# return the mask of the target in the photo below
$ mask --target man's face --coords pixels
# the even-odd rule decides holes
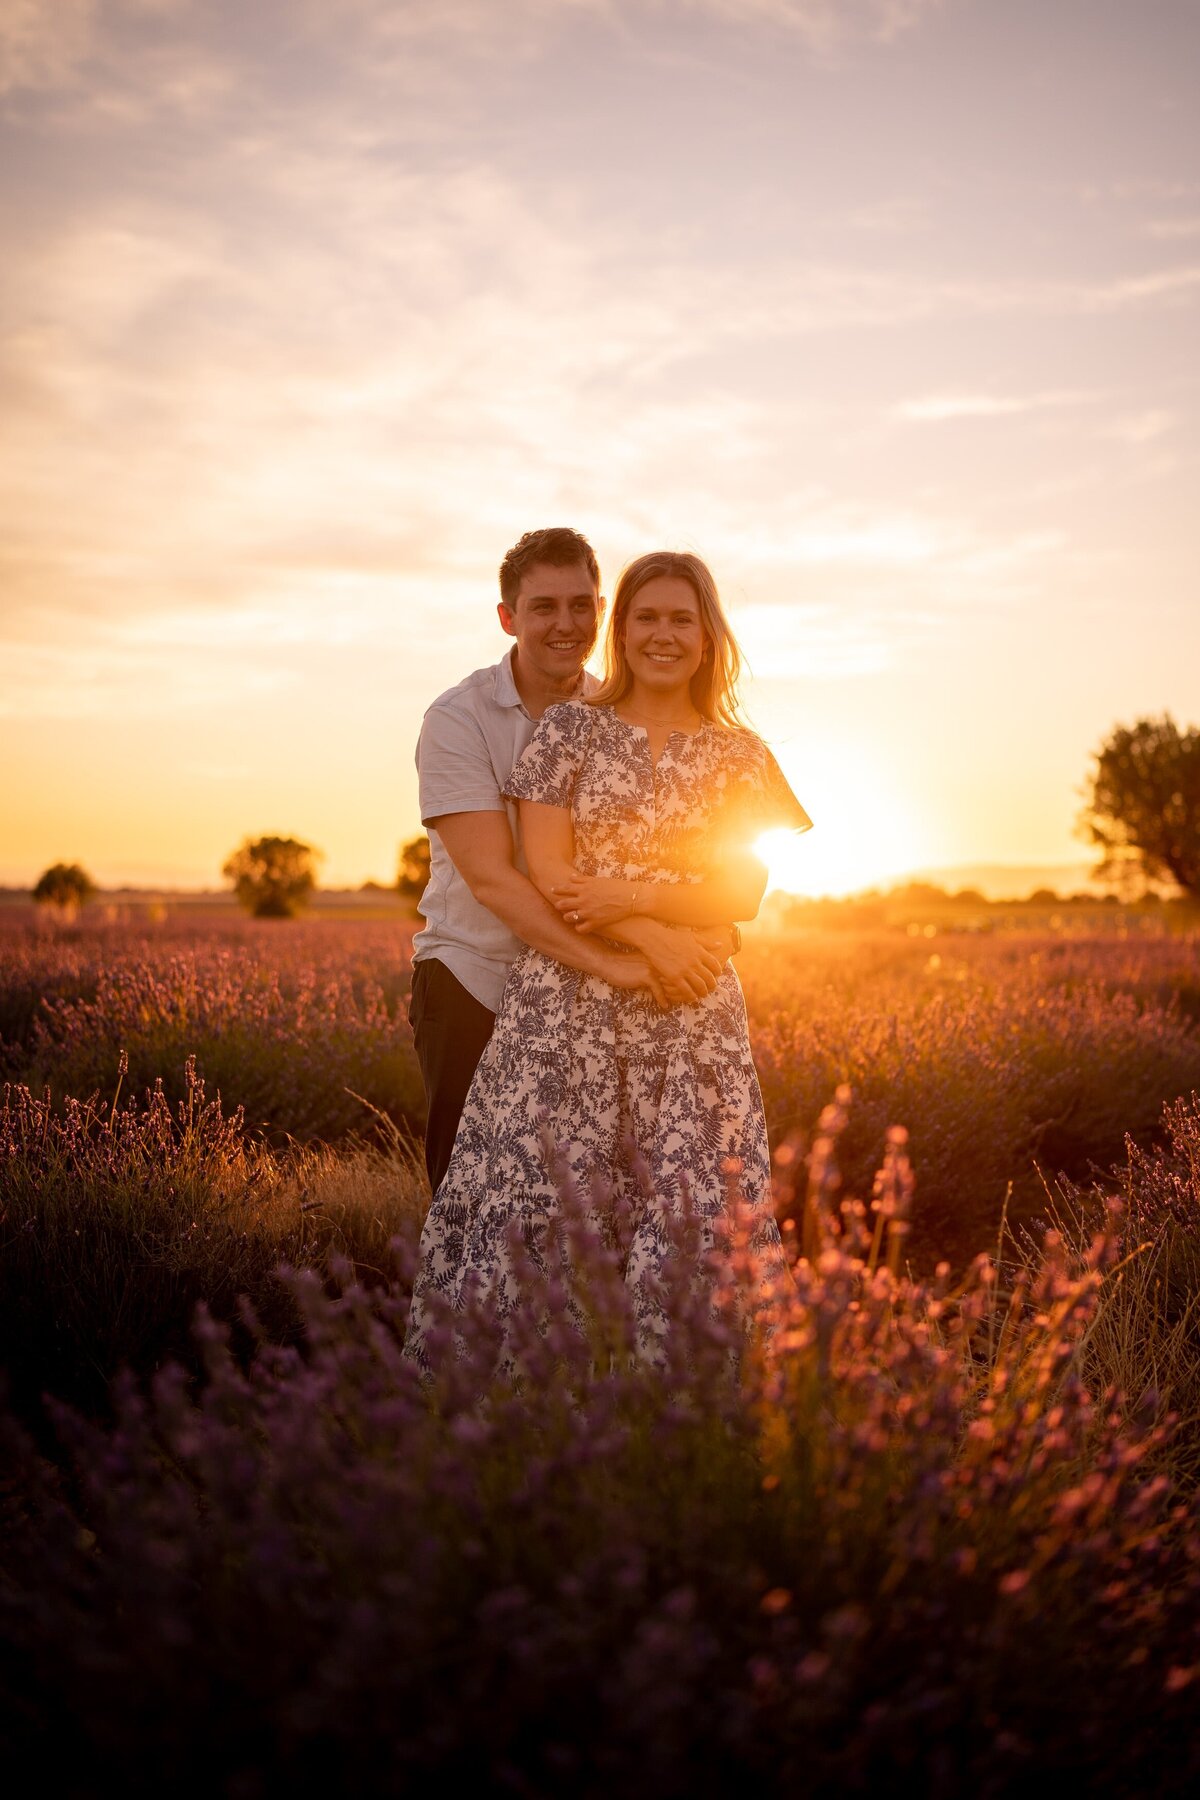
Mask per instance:
[[[517,663],[525,678],[559,685],[577,677],[596,640],[604,603],[582,562],[562,567],[538,562],[524,574],[512,609],[501,600],[497,610],[502,629],[517,640]]]

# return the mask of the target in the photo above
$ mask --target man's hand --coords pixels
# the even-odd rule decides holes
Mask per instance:
[[[733,957],[741,949],[741,935],[734,925],[720,925],[692,928],[693,934],[704,947],[717,957],[722,965]]]
[[[512,836],[504,812],[446,814],[426,821],[430,829],[436,829],[448,854],[476,900],[499,918],[519,939],[585,974],[597,975],[623,988],[649,987],[663,1005],[662,985],[640,953],[628,958],[604,946],[598,939],[577,934],[543,897],[528,876],[515,868]]]
[[[660,978],[669,997],[676,1003],[699,1002],[715,990],[723,968],[722,961],[698,934],[686,928],[664,927],[638,944],[653,970]]]
[[[613,950],[596,937],[580,934],[569,926],[514,863],[512,839],[505,814],[500,812],[447,815],[425,821],[441,835],[443,844],[476,899],[502,920],[517,937],[583,973],[596,975],[622,989],[648,989],[663,1008],[697,998],[692,985],[668,989],[642,942],[657,934],[687,939],[691,934],[644,919],[633,921],[629,938],[633,955]],[[715,984],[715,975],[705,983],[705,993]]]
[[[659,1004],[680,1005],[702,1000],[715,989],[723,970],[729,934],[723,927],[699,933],[688,928],[672,927],[640,916],[612,928],[612,935],[624,942],[648,962],[664,991]]]
[[[615,987],[627,990],[649,989],[657,1004],[664,1009],[680,1002],[669,994],[667,986],[649,959],[643,955],[614,952],[611,959],[611,968],[605,967],[602,978]]]

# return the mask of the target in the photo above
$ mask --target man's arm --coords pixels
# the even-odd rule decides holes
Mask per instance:
[[[661,1001],[663,992],[644,955],[618,953],[573,931],[515,863],[513,841],[506,814],[499,811],[445,813],[425,820],[428,829],[436,830],[446,850],[476,900],[496,916],[523,942],[582,972],[597,976],[621,988],[651,987]]]
[[[692,931],[681,931],[648,918],[619,921],[608,935],[629,943],[644,955],[664,983],[668,997],[675,1003],[700,1000],[715,989],[725,960]],[[521,800],[520,804],[525,853],[534,886],[549,899],[556,883],[574,874],[574,833],[570,813],[563,807]]]
[[[650,987],[661,1000],[661,988],[642,956],[624,956],[598,943],[583,949],[579,937],[567,927],[515,865],[513,840],[489,746],[478,718],[444,697],[425,713],[417,748],[422,823],[438,837],[475,899],[505,924],[521,940],[584,972],[596,974],[623,988]]]

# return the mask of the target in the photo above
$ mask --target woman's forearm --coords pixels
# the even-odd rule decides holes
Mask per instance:
[[[645,916],[668,923],[700,927],[752,919],[758,912],[766,888],[767,874],[765,866],[755,862],[731,875],[707,878],[695,883],[636,883],[629,916]]]
[[[696,884],[585,875],[576,871],[573,824],[568,809],[522,800],[520,811],[526,863],[531,881],[575,929],[585,933],[601,930],[621,920],[639,916],[666,924],[705,928],[754,918],[761,904],[768,877],[765,865],[745,849],[731,854],[729,868],[719,875],[706,875]]]
[[[766,886],[766,868],[756,860],[742,859],[736,874],[706,878],[697,883],[659,883],[642,879],[576,875],[551,885],[550,898],[569,924],[584,932],[603,930],[623,919],[645,917],[667,924],[703,928],[755,917]]]

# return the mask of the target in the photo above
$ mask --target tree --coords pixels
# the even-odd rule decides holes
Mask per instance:
[[[94,897],[97,890],[88,873],[78,864],[69,865],[59,862],[44,871],[33,890],[32,897],[36,904],[53,906],[65,914],[74,914]]]
[[[297,839],[266,836],[252,841],[247,839],[223,866],[222,874],[233,883],[238,902],[256,918],[284,918],[294,916],[306,902],[315,885],[314,863],[323,854]]]
[[[1182,733],[1167,713],[1159,719],[1140,719],[1131,727],[1117,726],[1095,754],[1095,766],[1090,777],[1090,793],[1079,821],[1084,835],[1104,852],[1095,875],[1131,893],[1151,882],[1170,883],[1192,896],[1200,896],[1200,729],[1189,727]]]
[[[430,874],[430,843],[427,835],[422,834],[402,845],[400,852],[396,890],[402,896],[417,902],[425,890]]]

